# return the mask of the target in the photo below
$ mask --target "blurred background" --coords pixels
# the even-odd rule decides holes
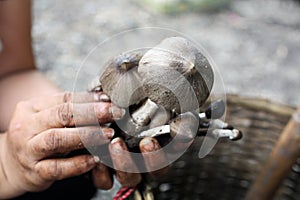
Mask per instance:
[[[77,73],[85,58],[94,47],[108,38],[123,31],[143,27],[160,27],[172,29],[180,32],[193,39],[205,49],[216,64],[223,80],[226,93],[234,93],[244,96],[261,97],[285,104],[300,105],[300,2],[292,0],[163,0],[91,0],[87,1],[79,0],[68,1],[64,0],[33,0],[34,19],[33,30],[34,47],[38,66],[43,73],[65,90],[72,90]],[[131,37],[123,41],[115,41],[120,48],[127,44],[142,44],[145,38]],[[103,49],[103,55],[110,51],[110,48]],[[108,191],[107,196],[98,199],[111,199]]]
[[[242,95],[261,97],[288,104],[300,105],[300,1],[286,0],[169,0],[91,0],[87,1],[77,0],[70,1],[52,0],[34,0],[34,16],[33,35],[35,52],[38,66],[46,75],[64,89],[72,90],[76,74],[81,64],[90,51],[98,44],[113,35],[129,29],[144,27],[160,27],[174,29],[192,38],[203,46],[217,65],[224,82],[226,93],[236,93]],[[142,43],[137,36],[136,38],[128,38],[128,43]],[[126,45],[120,42],[119,46]]]

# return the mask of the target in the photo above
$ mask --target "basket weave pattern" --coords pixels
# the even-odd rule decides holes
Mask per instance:
[[[154,180],[150,179],[150,184],[153,188],[154,194],[158,200],[171,199],[191,199],[195,200],[200,199],[222,200],[220,199],[237,200],[244,199],[246,193],[262,168],[277,140],[281,132],[287,123],[294,108],[256,99],[245,99],[234,96],[230,96],[228,99],[227,116],[226,121],[242,131],[244,136],[241,140],[233,142],[226,139],[220,139],[209,155],[202,159],[198,159],[198,153],[200,149],[203,139],[196,139],[194,143],[184,155],[170,167],[170,172],[166,177]],[[289,199],[300,199],[300,159],[292,168],[290,173],[278,190],[274,199],[278,200]]]

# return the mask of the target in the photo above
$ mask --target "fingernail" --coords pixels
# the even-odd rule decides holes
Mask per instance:
[[[97,156],[93,156],[93,159],[95,163],[100,163],[100,158]]]
[[[104,135],[107,139],[111,139],[114,135],[115,133],[114,129],[110,128],[105,128],[103,129],[102,130]]]
[[[87,159],[87,161],[86,161],[88,165],[95,165],[95,163],[99,162],[99,158],[96,158],[96,156],[90,155]]]
[[[119,138],[115,138],[111,141],[112,149],[115,151],[113,152],[120,153],[122,151],[124,151],[124,148],[122,144],[123,144],[121,138],[117,137]]]
[[[107,94],[103,93],[99,95],[99,100],[102,102],[110,102],[111,101]]]
[[[143,151],[144,152],[150,152],[158,150],[160,146],[156,140],[150,137],[147,137],[143,139],[140,143],[141,148]]]
[[[125,113],[126,113],[125,109],[120,108],[114,105],[111,107],[110,106],[110,110],[109,110],[112,115],[114,120],[118,120],[124,117]]]
[[[122,146],[120,145],[121,139],[122,138],[116,137],[118,138],[114,138],[111,142],[112,145],[117,145]]]
[[[97,102],[110,102],[111,101],[107,94],[106,94],[102,92],[95,92],[97,93],[93,93],[94,97],[94,101]]]

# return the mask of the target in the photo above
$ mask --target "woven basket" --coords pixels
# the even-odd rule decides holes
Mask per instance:
[[[243,139],[233,142],[226,139],[220,139],[209,155],[202,159],[198,159],[198,153],[203,139],[196,139],[194,143],[184,155],[170,167],[170,173],[165,177],[157,179],[150,179],[150,184],[153,188],[155,199],[162,200],[166,199],[171,200],[183,200],[187,199],[191,200],[204,199],[219,200],[226,199],[230,200],[239,199],[244,199],[246,193],[258,175],[280,135],[281,132],[287,123],[295,108],[278,104],[264,100],[258,99],[241,98],[241,97],[230,95],[227,100],[228,105],[227,110],[226,121],[242,131],[244,135]],[[291,199],[300,199],[300,158],[294,165],[289,174],[277,191],[274,199],[278,200]]]

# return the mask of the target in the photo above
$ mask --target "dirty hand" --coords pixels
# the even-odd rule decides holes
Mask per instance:
[[[49,96],[41,97],[22,102],[18,104],[12,117],[8,131],[0,136],[0,162],[5,181],[1,181],[0,186],[3,190],[0,194],[13,194],[17,196],[29,191],[40,191],[49,187],[54,181],[82,174],[94,168],[97,160],[91,155],[79,155],[72,157],[62,156],[67,154],[71,151],[84,148],[83,143],[83,139],[85,145],[95,140],[96,135],[98,144],[108,142],[113,133],[113,129],[98,126],[101,124],[112,122],[114,118],[121,118],[123,114],[122,110],[114,106],[109,102],[105,102],[101,101],[103,93],[82,93],[76,94],[64,93],[53,96]]]
[[[138,172],[138,165],[135,160],[131,157],[126,144],[121,138],[117,137],[118,138],[113,139],[109,145],[109,149],[114,169],[115,167],[115,175],[117,179],[123,187],[131,187],[135,186],[140,183],[142,178],[140,173],[131,173],[127,171],[131,171]],[[161,151],[159,151],[161,148],[158,142],[155,138],[147,137],[140,142],[139,146],[142,156],[144,160],[145,166],[150,175],[156,176],[160,176],[166,174],[168,170],[168,167],[164,167],[159,170],[160,166],[167,166],[167,160],[164,153]],[[112,175],[108,173],[108,167],[102,163],[98,163],[93,172],[93,181],[96,187],[100,189],[109,189],[113,186],[113,182]]]

